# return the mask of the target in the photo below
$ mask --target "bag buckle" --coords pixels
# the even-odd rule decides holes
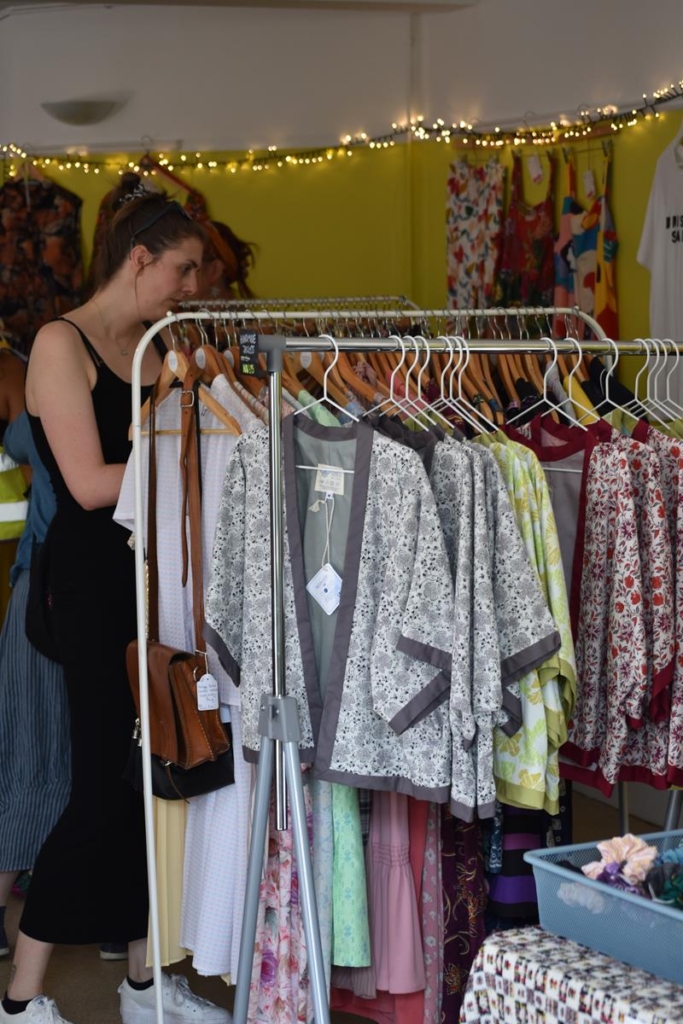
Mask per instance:
[[[183,389],[181,392],[180,409],[186,409],[184,408],[190,409],[194,407],[195,401],[195,393],[193,390]],[[187,403],[183,402],[183,396],[189,395],[191,400]]]
[[[195,648],[195,655],[204,659],[204,670],[203,674],[209,674],[208,657],[207,651],[202,651]],[[196,666],[193,670],[193,675],[196,683],[198,679],[197,675],[198,669]]]

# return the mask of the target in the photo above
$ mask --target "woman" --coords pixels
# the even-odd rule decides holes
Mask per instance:
[[[26,405],[37,450],[50,475],[58,507],[47,536],[47,585],[52,633],[64,670],[71,725],[72,789],[68,805],[38,855],[21,923],[8,991],[0,1006],[0,1021],[18,1024],[67,1024],[52,1000],[41,994],[53,943],[129,942],[129,974],[120,987],[122,1024],[155,1024],[153,976],[145,964],[148,907],[143,805],[141,796],[122,780],[135,714],[125,670],[125,650],[136,634],[133,557],[125,532],[111,519],[131,447],[127,439],[130,417],[132,360],[146,321],[156,321],[177,303],[194,295],[205,242],[202,229],[178,206],[161,195],[144,193],[128,196],[109,227],[99,259],[97,292],[67,318],[49,323],[37,335],[30,358],[26,386]],[[163,993],[165,1020],[174,1024],[227,1024],[229,1013],[192,995],[183,979],[164,976]],[[142,362],[143,399],[147,396],[160,369],[162,353],[151,345]]]
[[[4,434],[9,424],[16,420],[24,407],[24,363],[6,343],[4,339],[0,338],[0,445],[4,445]],[[15,559],[17,548],[17,539],[5,539],[10,536],[15,538],[19,535],[4,528],[0,542],[0,626],[4,620],[10,597],[10,571]],[[0,460],[0,467],[4,468],[1,463],[5,460]],[[1,488],[0,495],[5,496]],[[10,523],[4,523],[7,528]]]
[[[3,753],[0,765],[0,956],[9,954],[9,947],[4,928],[5,907],[12,886],[21,870],[32,868],[40,848],[65,807],[70,792],[69,727],[68,711],[62,666],[44,656],[28,641],[25,628],[31,557],[34,547],[43,543],[56,509],[55,499],[47,472],[38,458],[27,415],[24,410],[8,427],[4,436],[4,446],[8,455],[18,463],[31,468],[31,483],[26,523],[10,574],[12,593],[0,638],[0,749]]]
[[[199,281],[199,292],[197,297],[201,299],[224,299],[233,300],[237,298],[252,299],[254,295],[246,280],[255,262],[255,244],[240,239],[226,224],[216,221],[208,221],[202,225],[205,229],[206,239],[202,270]]]

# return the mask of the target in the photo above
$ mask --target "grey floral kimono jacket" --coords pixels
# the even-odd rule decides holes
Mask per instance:
[[[303,417],[287,417],[283,425],[285,496],[284,584],[286,689],[298,701],[301,761],[312,763],[317,778],[376,789],[398,791],[424,799],[447,802],[451,786],[451,744],[448,706],[454,609],[451,574],[436,506],[427,475],[417,454],[375,433],[363,422],[345,427],[325,427]],[[268,436],[258,432],[239,438],[225,478],[215,540],[211,578],[206,603],[207,637],[235,682],[240,685],[245,758],[256,761],[260,740],[258,729],[260,697],[271,692],[271,592]],[[297,487],[298,445],[307,444],[307,459],[334,466],[335,443],[355,442],[350,515],[342,571],[342,588],[322,697],[305,586],[317,567],[304,567],[304,539]]]

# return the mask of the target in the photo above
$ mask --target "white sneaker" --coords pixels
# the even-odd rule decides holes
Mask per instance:
[[[30,1001],[25,1011],[14,1016],[6,1013],[0,1000],[0,1022],[7,1022],[7,1024],[70,1024],[61,1015],[54,1001],[43,995],[39,995]]]
[[[231,1024],[232,1018],[228,1011],[193,993],[189,987],[187,979],[183,976],[163,974],[163,1000],[164,1024]],[[155,989],[153,985],[142,991],[137,991],[130,986],[126,978],[118,989],[120,996],[120,1011],[123,1024],[156,1024],[155,1007]]]

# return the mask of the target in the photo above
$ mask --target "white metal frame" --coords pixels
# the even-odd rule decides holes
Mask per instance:
[[[322,317],[327,319],[348,318],[349,312],[336,309],[302,311],[225,309],[210,311],[204,305],[201,310],[167,315],[149,328],[137,346],[132,366],[132,426],[135,494],[134,499],[134,526],[137,539],[143,536],[142,428],[141,419],[141,367],[144,354],[150,342],[165,327],[185,321],[263,322]],[[160,947],[149,724],[148,680],[145,645],[141,643],[139,665],[140,713],[151,932],[157,1024],[163,1024]],[[584,351],[610,355],[616,345],[620,354],[642,354],[642,345],[636,341],[608,342],[598,324],[576,308],[541,308],[452,310],[353,310],[353,316],[370,319],[391,316],[421,320],[436,318],[443,320],[457,316],[540,316],[573,315],[586,322],[596,335],[595,340],[579,342]],[[345,351],[399,351],[400,343],[393,338],[339,338],[334,343],[328,338],[281,338],[281,351],[329,351],[336,346]],[[466,341],[473,352],[547,352],[551,350],[548,340],[538,339],[501,340],[474,338]],[[138,541],[135,546],[137,621],[138,637],[147,635],[144,545]],[[271,408],[270,423],[271,445],[279,452],[280,409],[281,373],[275,368],[270,371]],[[285,777],[283,742],[276,741],[276,781]],[[280,494],[280,461],[271,456],[271,473],[276,479],[276,486],[271,479],[271,492]],[[552,347],[560,352],[576,353],[576,340],[554,340]],[[282,803],[284,787],[276,785],[278,823],[287,819]],[[275,591],[282,587],[282,567],[274,561],[274,601],[279,597]],[[329,1012],[326,1006],[316,1006],[316,1024],[328,1024]],[[447,343],[441,338],[427,342],[433,351],[450,351]],[[285,697],[283,664],[280,685],[274,689],[272,697]],[[274,630],[282,629],[275,614],[282,609],[281,590],[278,604],[274,604]],[[663,344],[670,353],[676,350],[675,343],[667,342]],[[271,345],[275,336],[266,335],[263,342]],[[282,523],[271,523],[271,529],[279,532]],[[314,895],[311,891],[314,918],[316,926]],[[245,1020],[235,1019],[235,1024],[247,1024]]]

